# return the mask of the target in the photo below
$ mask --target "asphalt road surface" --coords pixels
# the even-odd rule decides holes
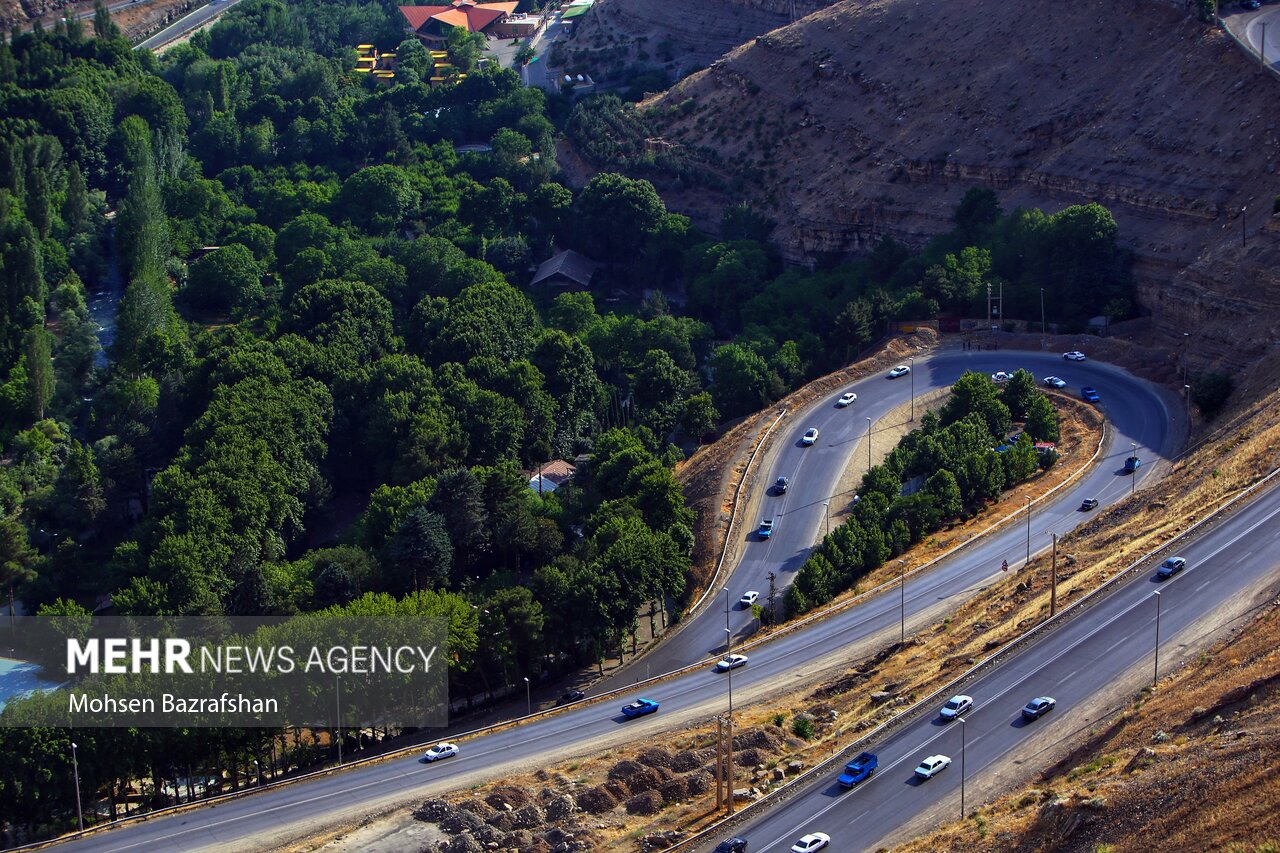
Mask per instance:
[[[724,708],[729,681],[715,672],[709,667],[644,689],[642,694],[663,704],[658,714],[626,722],[619,710],[625,699],[584,705],[525,725],[465,740],[459,757],[429,766],[407,756],[200,808],[134,823],[58,845],[69,850],[132,851],[258,850],[280,845],[290,835],[301,835],[339,817],[357,818],[385,806],[417,800],[502,775],[505,769],[544,765],[554,750],[556,758],[647,740]],[[1106,365],[1065,363],[1058,354],[954,352],[916,361],[915,392],[951,384],[966,368],[988,373],[1026,366],[1040,377],[1052,372],[1065,378],[1076,391],[1083,383],[1096,385],[1115,429],[1105,462],[1051,506],[1032,514],[1033,553],[1046,543],[1048,531],[1067,532],[1085,517],[1075,509],[1082,497],[1097,497],[1103,504],[1118,499],[1131,488],[1130,478],[1118,472],[1133,440],[1145,451],[1140,477],[1151,472],[1155,458],[1169,452],[1168,416],[1159,390]],[[729,586],[733,597],[754,587],[771,566],[788,576],[798,568],[822,521],[822,505],[838,480],[850,447],[866,429],[866,417],[878,418],[910,398],[910,379],[887,380],[879,376],[852,385],[860,401],[847,409],[832,409],[833,398],[783,423],[786,446],[776,466],[796,483],[773,512],[779,526],[772,541],[751,543]],[[751,651],[749,665],[732,673],[732,687],[739,701],[763,698],[823,666],[835,666],[897,638],[900,612],[897,589]],[[924,575],[908,577],[905,606],[908,629],[957,603],[999,572],[1002,558],[1016,568],[1025,557],[1025,526],[1015,523]],[[657,652],[680,664],[718,653],[724,646],[724,610],[710,608]],[[814,447],[800,449],[797,439],[810,426],[819,426],[822,436]],[[740,632],[749,624],[749,612],[730,610],[731,627]],[[882,759],[881,779],[896,772]]]
[[[213,0],[207,4],[196,9],[159,32],[134,46],[134,50],[144,48],[153,50],[170,42],[203,25],[211,19],[223,13],[234,6],[240,0]]]
[[[911,375],[889,380],[883,373],[844,387],[825,400],[786,419],[780,426],[782,451],[758,479],[771,485],[778,475],[791,481],[786,495],[764,497],[758,512],[776,522],[771,538],[762,541],[756,533],[759,519],[749,518],[734,533],[745,540],[740,562],[725,585],[730,602],[727,626],[733,631],[735,645],[749,634],[754,624],[750,609],[735,604],[746,590],[759,591],[762,606],[769,589],[768,572],[775,571],[779,598],[823,533],[827,502],[834,513],[851,495],[832,496],[852,451],[864,454],[869,416],[873,444],[880,419],[912,398]],[[954,351],[916,360],[913,376],[916,395],[951,385],[966,369],[989,374],[1027,367],[1039,380],[1055,374],[1069,383],[1064,392],[1077,395],[1083,385],[1097,388],[1108,423],[1108,444],[1101,464],[1048,501],[1032,505],[1030,537],[1032,555],[1050,546],[1050,533],[1065,534],[1085,518],[1078,509],[1083,498],[1097,498],[1102,506],[1124,497],[1134,486],[1133,477],[1122,472],[1124,461],[1135,443],[1144,463],[1137,473],[1138,483],[1151,474],[1155,462],[1170,455],[1181,436],[1171,434],[1164,395],[1154,387],[1103,363],[1065,361],[1060,355],[1011,351]],[[907,614],[936,598],[955,596],[986,575],[998,574],[1003,560],[1014,570],[1026,562],[1027,528],[1021,519],[1009,529],[963,552],[961,557],[930,570],[927,579],[908,581]],[[633,682],[647,671],[657,675],[726,650],[724,598],[722,594],[661,645],[596,689],[596,693]],[[833,403],[846,389],[858,393],[857,403],[837,409]],[[810,426],[819,428],[819,439],[811,448],[800,445],[800,437]],[[897,593],[877,606],[898,613]],[[870,602],[859,609],[877,607]]]
[[[1155,592],[1159,590],[1161,671],[1230,617],[1249,610],[1272,596],[1280,576],[1280,490],[1272,490],[1178,552],[1187,558],[1187,569],[1168,581],[1157,580],[1154,569],[1140,571],[1117,590],[1056,631],[1050,631],[1015,656],[961,688],[976,704],[964,717],[964,748],[968,811],[980,803],[974,787],[1022,762],[1035,769],[1035,754],[1045,742],[1077,732],[1097,719],[1107,704],[1092,701],[1105,694],[1126,694],[1154,678],[1157,607]],[[960,815],[961,723],[943,723],[935,707],[873,749],[880,759],[877,774],[849,792],[836,783],[837,770],[810,784],[794,798],[734,831],[749,840],[753,853],[785,851],[804,833],[820,831],[832,836],[831,850],[852,851],[891,845]],[[954,759],[952,765],[927,782],[914,779],[913,770],[923,757],[941,753]],[[1028,700],[1045,694],[1057,699],[1057,707],[1039,720],[1024,723],[1019,711]]]

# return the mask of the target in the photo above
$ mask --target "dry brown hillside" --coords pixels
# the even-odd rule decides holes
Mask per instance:
[[[972,0],[962,3],[921,0],[846,0],[744,44],[647,105],[663,133],[691,157],[725,174],[729,193],[660,185],[670,205],[714,226],[725,204],[744,195],[758,200],[780,224],[774,236],[791,260],[865,250],[885,233],[914,245],[950,227],[949,214],[967,187],[995,188],[1005,206],[1037,206],[1051,212],[1072,204],[1100,201],[1114,212],[1124,241],[1136,252],[1142,302],[1153,314],[1151,342],[1180,340],[1182,331],[1193,331],[1193,367],[1244,367],[1272,353],[1280,336],[1280,224],[1269,212],[1280,187],[1280,82],[1262,72],[1222,36],[1164,2],[1118,4],[1096,0]],[[602,12],[624,6],[629,16],[649,20],[672,6],[664,0],[601,0]],[[1240,208],[1247,204],[1247,247],[1242,249]]]

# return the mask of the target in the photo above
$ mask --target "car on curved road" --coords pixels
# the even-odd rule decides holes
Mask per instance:
[[[755,604],[759,596],[759,592],[754,590],[749,590],[742,595],[738,603],[743,607],[749,607]]]
[[[1072,351],[1062,354],[1065,360],[1082,362],[1086,360],[1085,354],[1079,351]]]
[[[763,519],[760,523],[758,530],[758,535],[760,539],[768,539],[771,537],[774,527],[774,519]]]
[[[1100,401],[1100,397],[1096,389],[1090,386],[1086,386],[1081,389],[1081,398],[1087,402],[1095,403]]]
[[[784,476],[779,476],[774,483],[774,490],[777,495],[781,495],[786,493],[789,485],[788,479]]]
[[[557,701],[557,705],[564,705],[583,700],[587,697],[584,691],[577,689],[571,689],[564,692]]]
[[[892,379],[900,377],[911,372],[910,366],[904,365],[899,365],[892,369],[888,373],[888,378]]]
[[[799,839],[790,849],[792,853],[811,853],[818,850],[826,848],[831,842],[830,836],[824,833],[819,832],[807,834]]]
[[[973,700],[970,696],[961,694],[954,696],[944,705],[940,711],[940,716],[945,720],[951,720],[955,719],[973,707]]]
[[[1048,387],[1059,389],[1066,387],[1067,383],[1059,377],[1051,375],[1043,378],[1043,384]]]
[[[745,655],[734,653],[719,661],[715,667],[717,671],[724,672],[744,666],[748,661],[748,657]]]
[[[1053,697],[1043,696],[1032,699],[1021,711],[1022,717],[1027,720],[1035,720],[1052,710],[1056,705],[1056,701]]]
[[[847,392],[838,399],[835,405],[840,408],[848,406],[857,401],[857,394],[852,392]]]
[[[1010,381],[1013,377],[1013,373],[1004,371],[997,371],[999,372],[992,373],[990,378],[994,382],[999,384]]]
[[[1099,501],[1094,498],[1087,498],[1082,501],[1079,511],[1090,511],[1098,507]]]
[[[715,849],[714,853],[747,853],[748,850],[747,841],[743,838],[736,836],[727,839],[719,844]]]
[[[459,747],[455,744],[447,742],[442,742],[433,746],[423,755],[422,760],[429,763],[452,757],[456,757],[459,753]]]
[[[939,773],[951,764],[952,759],[945,755],[940,754],[927,757],[921,761],[920,765],[915,769],[914,773],[917,778],[924,780],[930,779]]]
[[[819,430],[816,428],[809,428],[804,434],[801,440],[801,443],[806,446],[810,446],[814,444],[819,436]]]
[[[622,707],[621,712],[628,718],[633,718],[653,713],[659,709],[659,702],[644,698],[640,698]]]

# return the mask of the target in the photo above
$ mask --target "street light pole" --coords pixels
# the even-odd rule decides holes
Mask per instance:
[[[732,662],[730,658],[731,654],[732,632],[729,626],[729,594],[726,586],[725,591],[725,603],[726,623],[725,627],[726,639],[726,658],[730,664],[727,674],[728,696],[728,706],[727,723],[728,733],[727,754],[728,758],[726,771],[727,779],[728,805],[727,810],[729,814],[733,814],[734,806],[733,769],[733,727],[732,714],[733,708],[732,685]]]
[[[965,754],[966,750],[965,719],[961,717],[957,719],[960,723],[961,737],[961,817],[962,821],[965,813]]]
[[[1025,565],[1029,566],[1030,560],[1031,524],[1032,499],[1028,496],[1024,496],[1024,500],[1026,501],[1027,517],[1026,544],[1026,556]]]
[[[897,559],[900,567],[900,645],[905,643],[905,559]]]
[[[911,415],[910,420],[914,423],[914,357],[909,357],[911,370],[910,375],[911,399]]]
[[[522,677],[526,686],[527,712],[527,716],[531,716],[532,713],[531,708],[531,694],[530,681],[528,677]]]
[[[867,442],[868,464],[868,472],[872,466],[871,460],[872,458],[871,436],[872,424],[872,420],[870,417],[866,417],[867,425]]]
[[[342,755],[341,715],[340,706],[340,676],[335,675],[335,695],[337,743],[338,761],[338,765],[341,766],[343,760]]]
[[[1136,494],[1137,469],[1135,468],[1131,473],[1131,495]],[[1136,443],[1131,443],[1131,457],[1136,457]]]
[[[1154,594],[1156,602],[1155,644],[1154,651],[1153,689],[1158,682],[1159,643],[1161,604],[1161,594],[1157,590]]]
[[[80,786],[78,774],[77,743],[71,742],[72,755],[73,759],[73,770],[76,795],[78,825],[79,831],[83,832],[84,830]]]
[[[1188,349],[1190,333],[1188,332],[1184,332],[1182,342],[1182,379],[1185,383],[1187,379],[1187,349]]]
[[[1188,422],[1189,430],[1191,425],[1190,412],[1190,403],[1189,398],[1191,390],[1191,386],[1188,384],[1184,384],[1183,389],[1184,393],[1185,411]]]

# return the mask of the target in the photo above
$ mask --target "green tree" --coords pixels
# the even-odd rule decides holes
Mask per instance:
[[[601,261],[619,261],[636,256],[649,235],[655,232],[666,214],[665,205],[650,182],[630,178],[614,173],[601,173],[592,178],[579,194],[576,204],[580,221],[596,223],[596,227],[580,233],[586,252]]]
[[[1041,442],[1057,442],[1059,438],[1059,417],[1055,407],[1044,393],[1039,393],[1033,398],[1026,414],[1025,428],[1027,433],[1035,440]]]
[[[1001,393],[1001,400],[1009,410],[1010,416],[1013,420],[1021,421],[1025,419],[1034,399],[1038,396],[1043,396],[1037,387],[1035,377],[1031,372],[1020,368],[1005,385]]]
[[[710,393],[704,391],[687,398],[681,420],[681,428],[689,435],[701,440],[705,433],[714,428],[720,417],[719,413],[715,407]]]
[[[218,309],[233,308],[249,308],[261,303],[266,296],[262,285],[263,270],[248,247],[233,242],[203,256],[190,267],[188,283],[185,293],[192,303],[201,307]]]
[[[74,440],[69,443],[67,455],[54,486],[55,515],[62,527],[79,530],[90,527],[106,507],[100,473],[95,461],[92,449],[86,445]]]
[[[770,370],[764,359],[755,353],[736,344],[728,344],[717,349],[710,360],[710,366],[713,376],[712,393],[716,408],[729,417],[734,417],[760,409],[769,402]]]
[[[953,217],[955,224],[955,233],[963,246],[970,246],[982,239],[985,229],[994,224],[1003,213],[995,192],[988,188],[972,187],[967,190],[957,206]]]
[[[390,233],[418,209],[422,201],[422,194],[407,170],[394,165],[378,165],[360,169],[345,181],[335,204],[340,215],[371,234],[384,235]]]
[[[27,330],[24,347],[28,381],[28,396],[31,416],[36,422],[44,419],[46,409],[54,395],[55,385],[51,351],[51,335],[41,327]]]
[[[391,554],[396,588],[416,590],[426,587],[446,585],[452,567],[453,550],[444,516],[420,506],[409,513],[400,526],[391,544]]]
[[[93,27],[95,36],[100,39],[106,40],[120,38],[120,31],[116,24],[112,21],[110,13],[104,0],[94,0],[94,16]]]
[[[942,424],[947,425],[954,423],[972,414],[978,414],[985,423],[992,438],[1001,438],[1008,434],[1011,423],[1008,407],[999,399],[999,391],[989,377],[972,371],[966,371],[951,388],[951,395],[940,414]]]
[[[84,226],[88,214],[89,202],[87,188],[78,163],[72,162],[69,166],[67,172],[67,184],[66,191],[61,209],[61,216],[69,234],[74,235],[79,233]]]

